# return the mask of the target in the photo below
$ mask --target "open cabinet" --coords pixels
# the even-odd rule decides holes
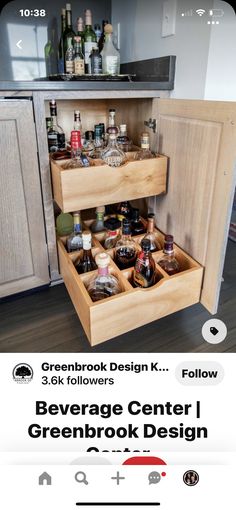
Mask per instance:
[[[110,269],[120,280],[123,290],[121,294],[97,303],[92,302],[85,287],[92,274],[79,276],[74,267],[75,254],[67,254],[62,240],[58,240],[60,270],[66,286],[89,340],[93,345],[199,302],[213,315],[217,310],[235,181],[236,141],[236,104],[195,100],[162,99],[155,97],[134,97],[129,93],[128,97],[87,98],[60,92],[57,98],[62,113],[71,113],[75,107],[87,113],[87,119],[95,114],[94,122],[106,120],[108,108],[115,107],[118,113],[118,122],[126,122],[131,137],[137,145],[140,133],[144,128],[144,121],[151,117],[157,120],[157,132],[151,134],[152,148],[161,155],[151,161],[143,161],[140,167],[113,169],[101,167],[97,174],[97,181],[91,181],[88,168],[86,178],[80,180],[79,170],[70,170],[70,177],[65,176],[58,165],[52,167],[53,196],[61,209],[69,212],[103,204],[114,203],[123,199],[148,198],[148,207],[156,214],[156,224],[161,240],[164,233],[174,234],[177,254],[181,264],[181,272],[169,278],[158,266],[159,251],[155,256],[160,281],[148,289],[134,289],[130,283],[132,270],[119,271],[113,262]],[[99,182],[104,182],[105,195],[90,192]],[[94,238],[93,251],[103,250],[102,239]],[[50,99],[48,92],[46,100]]]

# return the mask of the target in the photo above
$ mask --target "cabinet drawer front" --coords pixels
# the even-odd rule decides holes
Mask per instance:
[[[88,209],[93,207],[110,203],[115,203],[129,199],[129,200],[161,194],[166,192],[167,168],[167,157],[163,156],[157,156],[159,157],[143,161],[130,161],[118,168],[113,168],[106,165],[84,168],[72,169],[64,170],[61,166],[66,161],[55,162],[52,160],[51,166],[52,174],[53,192],[55,200],[63,212],[70,212],[78,210]]]
[[[92,346],[100,343],[173,313],[199,302],[203,272],[203,268],[177,246],[176,252],[181,265],[181,272],[170,277],[158,266],[158,260],[163,252],[156,252],[153,256],[157,264],[157,271],[162,279],[149,289],[132,288],[131,282],[133,268],[122,271],[119,270],[112,260],[111,265],[111,271],[119,279],[122,290],[121,294],[93,303],[85,287],[93,274],[78,275],[73,262],[76,256],[75,254],[68,254],[62,241],[58,239],[58,246],[60,266],[60,270],[69,294],[80,319],[86,334]],[[104,251],[101,244],[97,241],[95,250]]]

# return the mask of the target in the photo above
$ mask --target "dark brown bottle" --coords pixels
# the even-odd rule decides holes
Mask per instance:
[[[155,273],[156,273],[154,260],[150,251],[150,247],[151,245],[149,239],[142,239],[141,245],[142,251],[138,255],[135,265],[133,276],[133,283],[134,287],[148,288],[154,285],[156,281]]]
[[[79,263],[75,266],[78,273],[81,274],[89,272],[94,270],[97,269],[97,265],[94,259],[93,258],[91,250],[91,233],[87,231],[84,231],[82,235],[83,247],[83,252],[81,257]]]
[[[175,257],[174,249],[173,245],[174,241],[174,239],[172,235],[165,235],[164,245],[164,249],[163,250],[164,256],[158,261],[158,265],[160,265],[169,276],[173,275],[179,272],[180,271],[180,267],[179,263]]]
[[[98,46],[99,52],[100,54],[102,50],[105,42],[105,30],[104,32],[105,25],[109,23],[108,20],[103,20],[102,25],[102,33],[98,42]]]
[[[115,261],[118,267],[122,270],[134,266],[136,260],[137,252],[137,247],[135,241],[131,237],[131,224],[129,220],[125,219],[124,218],[122,226],[122,234],[121,238],[117,242],[115,248]]]
[[[119,221],[124,221],[122,220],[127,219],[131,220],[132,218],[132,213],[133,209],[131,205],[128,201],[124,201],[120,203],[117,209],[117,217]]]
[[[133,208],[132,219],[131,225],[132,235],[140,235],[146,232],[146,231],[145,227],[140,218],[139,209],[137,208]]]

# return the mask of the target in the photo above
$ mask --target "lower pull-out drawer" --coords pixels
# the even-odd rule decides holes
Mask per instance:
[[[109,271],[118,278],[122,289],[121,294],[96,302],[92,301],[86,289],[87,284],[94,276],[95,272],[79,275],[76,270],[74,264],[79,258],[79,252],[67,253],[63,239],[58,239],[60,270],[69,294],[80,319],[86,334],[92,346],[100,343],[173,313],[199,302],[202,282],[203,268],[180,248],[175,245],[175,253],[180,264],[181,272],[172,276],[168,276],[157,263],[163,255],[162,251],[152,253],[156,263],[156,269],[159,281],[153,286],[147,289],[135,288],[131,285],[133,268],[120,271],[112,259]],[[100,251],[104,251],[102,244],[104,233],[93,236],[93,256]],[[158,231],[160,241],[163,246],[163,235]],[[142,236],[133,238],[139,243]],[[113,258],[113,250],[107,251]]]

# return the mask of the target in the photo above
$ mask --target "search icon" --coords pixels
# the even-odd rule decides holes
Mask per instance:
[[[75,475],[75,480],[79,483],[85,483],[83,484],[88,485],[89,482],[87,481],[85,472],[81,471],[78,471]]]

